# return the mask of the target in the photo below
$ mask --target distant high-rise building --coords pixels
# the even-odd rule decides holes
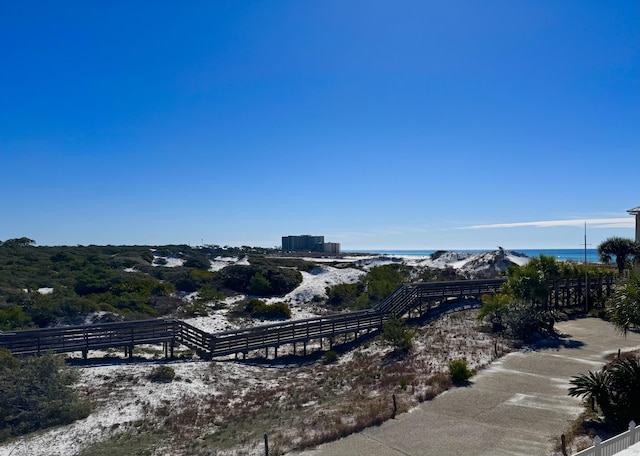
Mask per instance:
[[[324,243],[324,236],[300,235],[296,236],[282,236],[282,251],[301,251],[318,252],[339,253],[340,249],[340,243]]]
[[[326,253],[330,253],[335,254],[340,253],[340,243],[328,242],[330,243],[324,243],[324,247],[323,251]]]

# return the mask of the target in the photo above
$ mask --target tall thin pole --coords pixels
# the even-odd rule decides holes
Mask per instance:
[[[588,307],[588,295],[589,291],[588,287],[588,283],[587,260],[587,224],[585,220],[584,229],[584,258],[585,280],[585,309],[588,313],[589,308]]]

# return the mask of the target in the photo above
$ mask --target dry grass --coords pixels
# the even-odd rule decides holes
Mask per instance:
[[[511,350],[506,343],[478,330],[475,310],[445,316],[423,327],[415,327],[414,348],[407,354],[399,355],[375,338],[340,356],[336,363],[324,364],[320,358],[311,364],[294,367],[275,367],[264,364],[255,367],[255,375],[230,377],[224,366],[233,361],[212,361],[205,380],[215,388],[215,394],[195,397],[185,396],[145,409],[143,419],[119,427],[118,433],[135,433],[158,436],[149,455],[167,454],[204,456],[209,455],[263,454],[263,436],[268,433],[271,455],[312,447],[383,423],[394,415],[392,396],[396,397],[397,413],[404,412],[424,401],[431,399],[452,386],[448,373],[448,363],[453,359],[466,359],[471,369],[482,369],[498,355]],[[117,379],[119,388],[139,380],[127,377]]]

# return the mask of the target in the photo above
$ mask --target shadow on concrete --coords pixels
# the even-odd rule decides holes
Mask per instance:
[[[534,350],[555,349],[557,350],[561,348],[574,349],[578,349],[586,345],[581,341],[570,338],[570,335],[559,335],[556,337],[552,337],[540,340],[529,347],[529,349]]]

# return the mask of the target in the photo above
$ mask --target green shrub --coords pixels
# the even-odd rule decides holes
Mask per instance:
[[[285,268],[268,263],[263,261],[256,265],[233,265],[225,267],[219,274],[220,285],[240,293],[262,296],[279,296],[290,292],[298,286],[302,281],[302,275],[298,270]]]
[[[412,348],[414,334],[410,331],[408,329],[404,321],[397,317],[393,317],[384,323],[382,334],[382,339],[392,345],[397,350],[407,352]]]
[[[247,287],[247,290],[250,294],[258,296],[266,296],[270,295],[271,291],[271,285],[269,281],[262,274],[258,272],[252,276]]]
[[[244,312],[249,313],[252,318],[271,319],[287,319],[291,317],[291,311],[288,305],[283,302],[277,302],[273,304],[267,304],[263,301],[258,299],[252,299],[245,302]]]
[[[357,297],[364,289],[364,287],[360,287],[358,283],[349,284],[346,283],[342,284],[338,284],[332,287],[327,287],[326,292],[328,297],[327,304],[333,306],[341,308],[353,306]]]
[[[354,310],[370,308],[381,302],[386,298],[399,286],[408,278],[408,273],[401,265],[395,264],[372,267],[367,274],[361,277],[358,282],[351,284],[340,284],[325,289],[328,297],[327,304],[341,308],[348,308]]]
[[[464,383],[474,374],[468,367],[467,361],[463,359],[458,359],[450,361],[449,366],[449,375],[453,383]]]
[[[572,377],[570,382],[573,386],[569,388],[569,396],[583,397],[591,402],[591,408],[595,411],[597,406],[607,420],[613,421],[622,431],[632,419],[637,421],[640,417],[640,358],[633,354],[625,354],[625,356],[615,359],[607,364],[602,370],[587,373]]]
[[[2,309],[0,307],[0,330],[6,330],[21,329],[29,326],[33,323],[31,317],[23,311],[23,309],[18,305],[14,304]]]
[[[336,352],[332,350],[328,350],[324,355],[323,360],[325,364],[330,364],[336,362],[338,358],[338,356]]]
[[[165,365],[159,365],[161,366],[154,367],[148,375],[147,377],[150,381],[160,383],[168,383],[172,382],[175,378],[175,372],[173,368],[169,366]]]
[[[0,347],[0,373],[4,369],[12,369],[18,367],[18,361],[12,354],[9,350]]]
[[[74,390],[70,387],[78,378],[77,373],[65,366],[62,359],[51,354],[17,360],[4,352],[0,365],[0,435],[0,439],[20,435],[54,426],[67,424],[87,416],[90,412],[89,405],[78,398]]]

